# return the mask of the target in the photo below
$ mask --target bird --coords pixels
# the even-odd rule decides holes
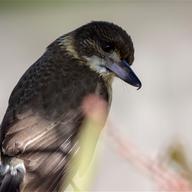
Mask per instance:
[[[0,128],[0,145],[1,153],[0,176],[0,192],[52,192],[59,191],[62,182],[69,184],[65,180],[71,173],[69,164],[77,149],[81,150],[78,145],[81,125],[85,119],[85,115],[82,109],[82,103],[85,97],[89,95],[94,94],[101,98],[107,103],[107,107],[110,109],[112,97],[112,82],[115,77],[119,78],[125,82],[139,89],[142,85],[139,79],[132,69],[131,66],[134,60],[134,48],[132,39],[124,29],[114,23],[106,21],[92,21],[61,36],[48,45],[45,52],[35,63],[30,66],[17,83],[10,96],[7,109],[3,118]]]

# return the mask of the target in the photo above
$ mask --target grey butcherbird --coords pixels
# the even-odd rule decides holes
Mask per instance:
[[[132,70],[130,66],[133,62],[134,58],[134,49],[132,41],[129,35],[120,27],[112,23],[100,21],[96,21],[87,24],[67,34],[60,37],[50,44],[44,54],[26,71],[17,84],[10,97],[8,107],[1,125],[1,165],[0,170],[1,178],[0,192],[17,192],[21,191],[28,192],[49,192],[58,191],[62,179],[70,173],[68,167],[71,157],[74,153],[78,144],[79,129],[85,117],[81,107],[83,99],[90,94],[94,94],[98,95],[106,101],[110,107],[111,97],[111,85],[113,77],[116,76],[128,83],[139,88],[141,87],[141,82]]]

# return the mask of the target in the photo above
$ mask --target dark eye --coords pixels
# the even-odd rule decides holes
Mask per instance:
[[[104,51],[108,53],[109,53],[113,51],[114,51],[114,45],[110,43],[104,43],[102,46],[103,51]]]

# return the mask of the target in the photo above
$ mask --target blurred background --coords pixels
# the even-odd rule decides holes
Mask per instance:
[[[171,159],[171,164],[167,163],[168,167],[173,167],[180,170],[183,169],[186,174],[190,174],[192,158],[192,54],[192,1],[160,1],[156,0],[152,1],[143,0],[137,1],[106,0],[74,1],[26,1],[8,0],[4,1],[0,0],[0,117],[1,121],[6,109],[9,96],[16,83],[27,68],[37,60],[42,54],[50,43],[58,37],[88,22],[95,20],[103,20],[113,22],[119,25],[127,31],[131,36],[133,40],[135,49],[135,59],[133,68],[142,81],[143,87],[138,91],[120,80],[116,79],[113,85],[113,100],[109,118],[110,123],[114,126],[116,131],[127,141],[133,143],[139,151],[151,159],[164,163]],[[116,152],[112,146],[114,141],[109,141],[107,133],[104,130],[99,148],[101,151],[97,162],[97,166],[91,187],[91,191],[157,191],[158,187],[151,177]],[[184,160],[178,161],[183,158]]]

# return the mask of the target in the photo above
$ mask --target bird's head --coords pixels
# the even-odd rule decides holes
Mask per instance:
[[[66,49],[74,56],[79,58],[85,61],[85,62],[90,68],[98,73],[103,76],[107,77],[116,76],[128,83],[139,88],[141,87],[141,82],[130,67],[134,60],[134,49],[132,41],[130,36],[120,27],[112,23],[100,21],[95,21],[82,26],[74,31],[65,36],[64,40],[64,44],[66,44]]]

